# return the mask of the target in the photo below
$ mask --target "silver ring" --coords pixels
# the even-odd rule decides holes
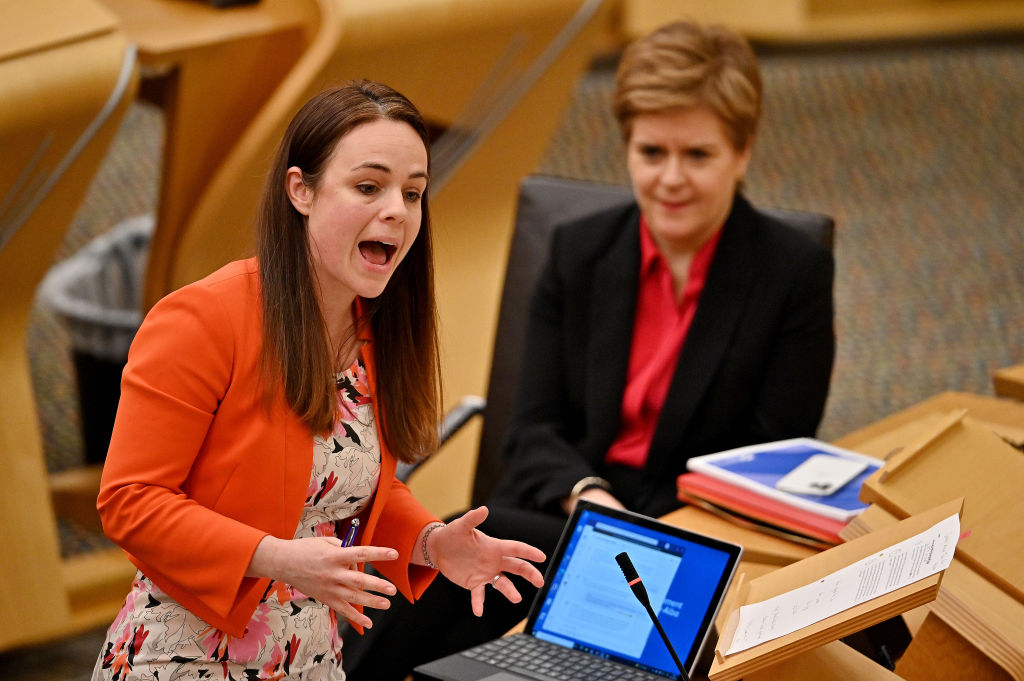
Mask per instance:
[[[495,587],[496,589],[498,580],[502,577],[502,573],[500,573],[496,575],[490,581],[491,586]]]

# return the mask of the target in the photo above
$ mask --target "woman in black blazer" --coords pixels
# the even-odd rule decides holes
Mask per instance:
[[[504,468],[491,504],[541,511],[561,517],[580,496],[658,517],[679,506],[674,482],[690,457],[755,443],[814,434],[822,416],[833,361],[832,258],[829,251],[806,236],[758,211],[737,193],[720,235],[692,321],[676,360],[660,415],[656,417],[644,465],[636,468],[606,461],[606,455],[621,432],[620,414],[629,371],[640,266],[639,209],[635,206],[594,215],[556,229],[549,260],[532,301],[517,410],[506,438]]]
[[[679,506],[675,484],[690,457],[754,443],[815,434],[824,409],[834,355],[831,251],[755,209],[738,193],[751,153],[761,105],[761,82],[755,56],[746,41],[729,30],[678,22],[660,29],[627,47],[618,70],[614,107],[623,135],[636,204],[590,216],[558,228],[531,307],[517,407],[504,446],[504,468],[482,529],[494,536],[522,539],[551,553],[568,513],[580,497],[658,517]],[[522,604],[489,603],[481,620],[453,607],[448,584],[438,579],[415,606],[396,600],[371,652],[346,649],[351,681],[403,679],[414,665],[501,635],[525,616],[534,591],[524,584]]]

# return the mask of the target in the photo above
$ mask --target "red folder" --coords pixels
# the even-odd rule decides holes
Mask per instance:
[[[687,472],[677,478],[677,489],[680,500],[706,507],[710,504],[731,514],[738,515],[740,521],[746,518],[830,545],[842,543],[838,532],[845,526],[844,522],[822,516],[792,506],[700,473]]]

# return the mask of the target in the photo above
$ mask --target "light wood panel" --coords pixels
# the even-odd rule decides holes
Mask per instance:
[[[817,42],[935,37],[1024,29],[1024,4],[1016,0],[763,0],[757,3],[746,0],[623,0],[623,37],[628,40],[640,36],[669,21],[686,18],[728,25],[755,39],[766,42]]]
[[[965,409],[974,421],[985,425],[998,434],[1013,441],[1018,441],[1024,431],[1024,404],[1013,400],[968,393],[950,391],[941,393],[852,432],[835,441],[835,445],[883,458],[905,445],[921,434],[922,429],[937,422],[946,415],[956,410]]]
[[[998,396],[1011,398],[1017,400],[1024,400],[1024,364],[998,369],[993,375],[993,387]]]
[[[0,282],[4,302],[0,309],[0,469],[6,492],[0,496],[0,535],[5,551],[0,570],[0,649],[72,632],[79,624],[79,602],[71,598],[61,557],[28,364],[26,344],[29,316],[37,286],[42,280],[135,90],[135,59],[110,14],[90,0],[43,0],[28,4],[7,3],[0,43],[10,48],[0,51],[0,140],[4,158],[0,171]]]
[[[129,39],[139,47],[140,59],[152,84],[146,89],[164,109],[166,130],[154,235],[150,247],[151,254],[143,287],[143,305],[148,308],[173,288],[171,269],[184,226],[221,163],[260,109],[311,42],[321,19],[315,0],[262,0],[259,4],[217,9],[206,3],[175,0],[101,0],[120,20]]]

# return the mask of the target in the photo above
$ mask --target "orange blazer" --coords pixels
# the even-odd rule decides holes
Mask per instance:
[[[262,336],[257,263],[253,259],[236,262],[163,298],[147,315],[131,347],[122,379],[120,402],[102,478],[98,507],[106,534],[126,551],[131,561],[159,587],[204,620],[235,637],[242,635],[269,581],[244,576],[252,555],[264,535],[292,539],[300,518],[312,469],[313,435],[292,412],[280,391],[269,406],[263,398],[259,358]],[[400,558],[374,566],[410,600],[418,598],[437,572],[411,563],[420,530],[435,519],[394,476],[396,461],[381,440],[381,480],[369,510],[364,510],[360,544],[394,547]],[[361,349],[372,391],[376,373],[371,341]],[[374,394],[374,410],[379,425],[380,413]]]

